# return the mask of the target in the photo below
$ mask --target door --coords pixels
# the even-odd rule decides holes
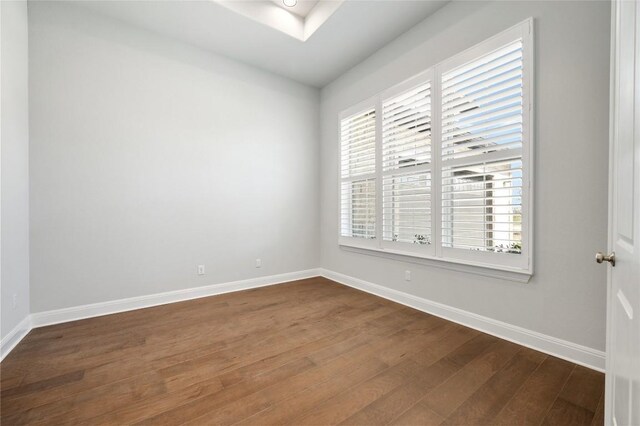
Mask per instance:
[[[612,4],[612,23],[613,51],[611,117],[609,243],[611,256],[604,255],[597,256],[597,260],[608,265],[608,285],[606,399],[605,423],[609,425],[640,425],[640,6],[637,0],[614,0]]]

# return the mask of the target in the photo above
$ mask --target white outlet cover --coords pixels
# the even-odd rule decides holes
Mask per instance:
[[[256,264],[255,262],[256,268],[260,268],[262,265],[261,259],[256,259]]]
[[[198,265],[197,271],[198,275],[204,275],[205,273],[205,265]]]
[[[405,272],[405,281],[411,281],[411,271],[407,270]]]

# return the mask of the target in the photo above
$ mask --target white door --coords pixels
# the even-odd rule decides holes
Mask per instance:
[[[609,242],[609,250],[615,254],[615,262],[602,262],[608,265],[607,363],[605,423],[609,425],[640,425],[640,6],[637,0],[617,0],[612,2],[612,26],[613,48],[611,123]],[[599,261],[614,260],[600,255]]]

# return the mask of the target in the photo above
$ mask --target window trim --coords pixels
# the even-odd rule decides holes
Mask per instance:
[[[533,18],[529,18],[461,52],[343,111],[339,116],[339,122],[365,109],[374,107],[376,111],[376,216],[375,239],[365,240],[359,238],[342,236],[341,223],[338,228],[339,245],[344,248],[367,251],[395,259],[428,264],[524,282],[533,274],[534,224],[533,218],[534,208],[534,100],[533,96],[534,70]],[[523,175],[522,180],[522,211],[524,216],[522,223],[522,253],[514,258],[502,257],[499,263],[495,262],[496,253],[467,250],[442,246],[441,241],[441,195],[441,130],[440,80],[443,73],[476,59],[519,38],[523,41],[523,116],[522,133],[523,137],[522,162]],[[382,195],[382,135],[381,131],[382,115],[382,102],[386,99],[399,95],[426,81],[431,81],[431,177],[432,243],[428,249],[407,243],[383,241]],[[341,158],[338,166],[339,188],[343,181],[340,171]],[[339,218],[341,214],[341,191],[338,191]],[[338,143],[341,148],[340,134],[338,131]],[[495,270],[497,274],[491,272],[486,270]]]

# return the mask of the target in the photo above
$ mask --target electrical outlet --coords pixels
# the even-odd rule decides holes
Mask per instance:
[[[12,297],[12,308],[15,309],[16,309],[17,305],[17,294],[14,293]]]
[[[405,281],[411,281],[411,271],[409,270],[405,270]]]
[[[198,275],[204,275],[205,273],[205,265],[198,265],[197,270]]]
[[[261,268],[262,264],[262,262],[260,258],[258,258],[257,260],[256,258],[255,267],[257,268]]]

